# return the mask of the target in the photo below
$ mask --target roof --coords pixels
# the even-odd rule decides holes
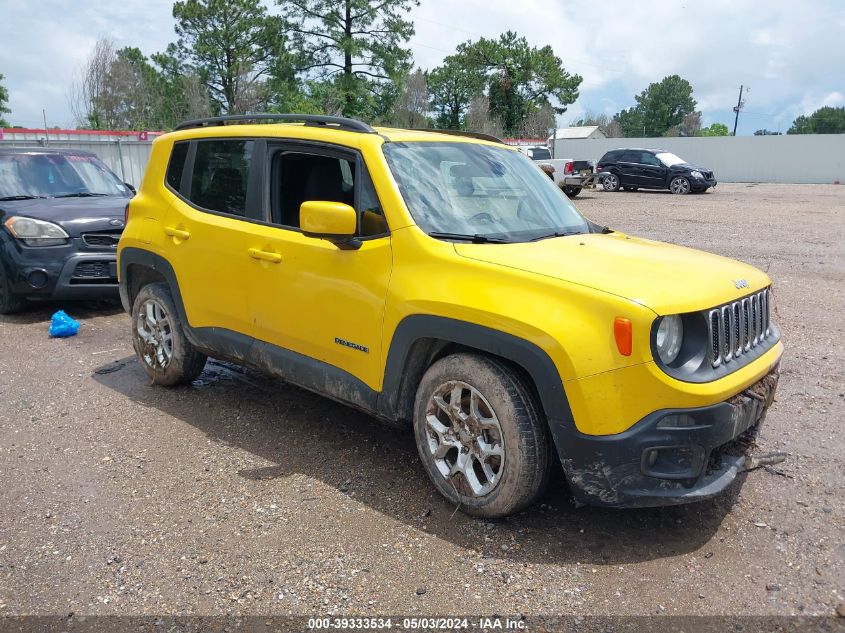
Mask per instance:
[[[587,138],[598,131],[602,134],[599,126],[578,126],[574,127],[560,128],[555,131],[555,139],[574,139]]]

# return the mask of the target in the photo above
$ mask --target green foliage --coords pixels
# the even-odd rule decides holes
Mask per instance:
[[[571,75],[563,68],[561,59],[555,55],[550,45],[540,48],[530,46],[526,39],[509,30],[497,39],[481,38],[474,42],[466,42],[458,46],[456,53],[443,67],[453,69],[457,67],[466,69],[465,85],[474,87],[480,84],[486,87],[491,116],[501,121],[506,134],[518,134],[528,117],[538,112],[543,106],[552,105],[556,114],[564,113],[567,106],[575,101],[582,78],[577,75]],[[456,109],[450,108],[450,117],[454,123]],[[559,105],[553,105],[552,99],[556,100]]]
[[[703,128],[699,131],[698,136],[705,136],[709,137],[720,136],[729,136],[730,134],[728,127],[724,124],[720,123],[714,123],[707,127]]]
[[[177,46],[171,53],[175,53],[194,67],[205,84],[216,111],[229,114],[247,112],[263,109],[269,98],[267,81],[271,74],[280,74],[279,64],[285,59],[285,41],[282,36],[282,22],[278,16],[271,16],[259,0],[179,0],[173,4],[173,16],[176,20]]]
[[[672,128],[681,125],[686,117],[695,112],[696,101],[692,97],[693,89],[689,82],[677,75],[670,75],[657,83],[653,83],[635,98],[638,105],[618,113],[615,118],[626,137],[653,137],[664,136]]]
[[[754,132],[755,137],[756,136],[781,135],[780,134],[782,133],[774,131],[771,131],[767,129],[759,129]]]
[[[445,58],[442,66],[434,69],[428,75],[427,81],[436,127],[444,129],[460,129],[464,126],[465,116],[474,97],[482,93],[485,79],[478,73],[467,68],[458,56],[453,55]]]
[[[9,97],[7,89],[2,84],[2,80],[4,79],[4,75],[0,73],[0,127],[9,127],[8,122],[1,116],[11,112],[7,105]]]
[[[825,106],[815,111],[809,116],[802,115],[797,117],[786,134],[832,134],[845,133],[845,107],[835,107]]]
[[[325,112],[374,120],[390,118],[404,78],[411,69],[411,52],[403,46],[414,33],[413,23],[405,18],[412,7],[419,4],[419,0],[277,0],[282,9],[285,29],[290,34],[296,57],[296,69],[307,78],[308,97]]]

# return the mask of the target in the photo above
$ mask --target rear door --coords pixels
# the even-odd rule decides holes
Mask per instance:
[[[166,213],[162,226],[165,236],[155,242],[162,244],[162,255],[171,263],[176,275],[189,324],[193,327],[217,327],[241,333],[249,333],[251,316],[248,308],[245,277],[249,274],[251,261],[247,252],[254,240],[255,221],[262,212],[260,189],[264,142],[250,139],[221,138],[188,141],[184,168],[179,182],[168,182],[166,186],[178,196]]]
[[[640,161],[640,152],[631,150],[625,150],[617,160],[618,172],[622,186],[640,186],[641,173],[639,159]]]

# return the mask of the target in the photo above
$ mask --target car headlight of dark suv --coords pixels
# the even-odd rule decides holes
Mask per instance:
[[[47,221],[21,216],[13,216],[5,220],[4,224],[11,235],[20,240],[26,245],[35,247],[65,245],[69,239],[68,234],[58,225]]]

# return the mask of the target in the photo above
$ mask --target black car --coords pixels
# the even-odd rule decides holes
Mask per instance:
[[[707,168],[691,165],[673,153],[658,149],[618,149],[607,152],[596,165],[596,170],[601,176],[601,180],[604,190],[609,191],[647,189],[667,189],[676,194],[686,194],[692,192],[703,192],[717,184],[713,172]]]
[[[39,148],[0,148],[0,314],[18,311],[25,307],[28,298],[85,299],[117,297],[116,247],[124,226],[126,205],[133,194],[131,187],[123,182],[92,153],[74,150]]]

